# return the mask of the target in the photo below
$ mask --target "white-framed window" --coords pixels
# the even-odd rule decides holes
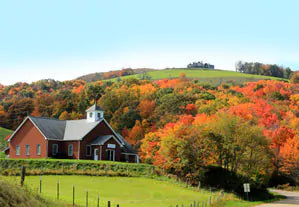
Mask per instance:
[[[68,156],[73,156],[73,146],[74,145],[70,144],[68,146]]]
[[[16,148],[16,155],[20,155],[20,145],[17,145]]]
[[[58,152],[58,144],[52,144],[52,155],[54,155],[55,156]]]
[[[87,156],[91,156],[91,147],[92,146],[88,145],[86,147],[86,154]]]
[[[30,155],[30,145],[26,145],[26,154],[27,156]]]
[[[36,154],[39,155],[40,155],[41,151],[41,146],[42,145],[38,144],[36,146]]]
[[[92,118],[93,113],[91,111],[89,114],[90,119],[91,118]]]

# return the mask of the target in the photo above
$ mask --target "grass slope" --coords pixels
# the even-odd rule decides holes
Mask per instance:
[[[22,188],[17,185],[15,185],[6,181],[1,178],[0,179],[0,206],[3,207],[50,207],[54,206],[59,207],[66,206],[65,204],[61,203],[48,201],[33,193],[28,191],[26,188]]]
[[[7,138],[5,137],[13,132],[14,131],[0,127],[0,151],[4,149],[7,145],[7,141],[3,139],[5,138]]]
[[[60,179],[60,198],[68,203],[72,203],[72,185],[75,184],[75,198],[76,204],[84,205],[86,201],[86,191],[88,188],[89,202],[89,206],[96,206],[98,193],[100,196],[100,206],[106,206],[109,199],[112,203],[112,206],[116,206],[116,204],[120,204],[121,207],[163,207],[178,204],[184,204],[184,206],[189,206],[194,200],[199,201],[207,201],[210,195],[208,191],[197,192],[193,190],[185,188],[169,181],[160,181],[148,178],[116,177],[78,176],[42,176],[43,184],[43,191],[42,195],[49,200],[56,198],[57,180]],[[27,176],[25,182],[29,188],[33,189],[36,193],[39,186],[40,176]],[[10,180],[15,179],[19,180],[19,177],[6,177]]]
[[[271,79],[282,80],[282,79],[274,77],[258,75],[254,75],[224,70],[219,70],[197,69],[187,69],[181,68],[183,69],[168,69],[151,71],[146,74],[151,77],[151,79],[155,80],[169,78],[175,78],[179,77],[181,73],[185,73],[188,79],[189,78],[195,78],[202,82],[205,82],[213,84],[226,83],[224,82],[234,81],[239,83],[242,82],[251,81],[255,81],[265,79]],[[140,74],[134,74],[136,75],[132,75],[120,77],[120,79],[136,78],[138,79],[142,77]],[[117,80],[117,78],[112,78],[113,81]]]

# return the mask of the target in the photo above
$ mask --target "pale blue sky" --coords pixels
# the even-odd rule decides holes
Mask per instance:
[[[45,78],[51,78],[59,80],[68,80],[87,73],[120,69],[126,67],[147,67],[151,68],[182,67],[186,66],[189,62],[201,60],[215,64],[217,68],[234,70],[234,63],[238,60],[274,63],[299,69],[299,1],[281,0],[181,0],[132,0],[78,1],[54,0],[48,1],[34,0],[6,1],[2,0],[0,6],[0,83],[9,84],[19,81],[29,82]]]

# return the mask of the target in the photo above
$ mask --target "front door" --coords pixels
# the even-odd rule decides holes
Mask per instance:
[[[94,160],[98,160],[98,149],[94,149]]]

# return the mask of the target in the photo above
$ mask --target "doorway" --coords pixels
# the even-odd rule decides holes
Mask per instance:
[[[108,160],[113,161],[115,161],[115,150],[107,150],[107,156]]]
[[[94,160],[96,160],[97,162],[98,158],[98,149],[96,149],[98,148],[94,149]]]

